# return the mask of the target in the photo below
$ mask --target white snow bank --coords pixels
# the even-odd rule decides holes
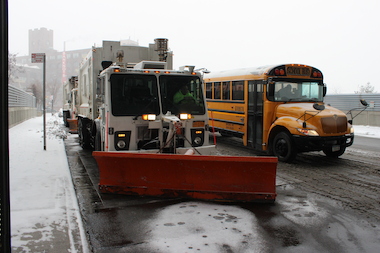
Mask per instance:
[[[373,126],[355,125],[354,126],[355,135],[368,137],[375,138],[380,138],[380,127]]]

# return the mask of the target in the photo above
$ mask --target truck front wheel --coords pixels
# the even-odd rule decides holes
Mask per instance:
[[[272,145],[273,153],[274,155],[278,157],[279,161],[288,162],[290,162],[294,160],[297,154],[297,152],[294,144],[289,134],[285,132],[280,132],[274,137]]]

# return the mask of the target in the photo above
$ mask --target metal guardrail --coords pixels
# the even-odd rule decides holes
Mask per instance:
[[[380,92],[379,94],[373,93],[375,94],[346,94],[326,95],[323,101],[327,104],[329,104],[334,107],[344,112],[346,112],[354,108],[362,108],[365,106],[361,105],[360,100],[363,99],[369,104],[368,111],[380,111]]]
[[[11,107],[31,107],[36,108],[37,106],[37,102],[36,97],[24,91],[13,86],[9,85],[8,88],[8,106]]]

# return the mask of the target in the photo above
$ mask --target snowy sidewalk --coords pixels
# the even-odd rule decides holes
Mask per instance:
[[[60,128],[62,119],[54,115],[48,114],[46,128],[47,133],[46,142],[46,152],[43,148],[43,121],[42,117],[33,118],[9,129],[9,147],[10,179],[12,252],[89,252],[83,229],[76,197],[72,182],[62,137],[66,135]]]

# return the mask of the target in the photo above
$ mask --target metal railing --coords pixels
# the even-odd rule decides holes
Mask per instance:
[[[35,96],[13,86],[9,85],[8,88],[8,106],[11,107],[31,107],[36,108],[37,106],[37,101]]]

